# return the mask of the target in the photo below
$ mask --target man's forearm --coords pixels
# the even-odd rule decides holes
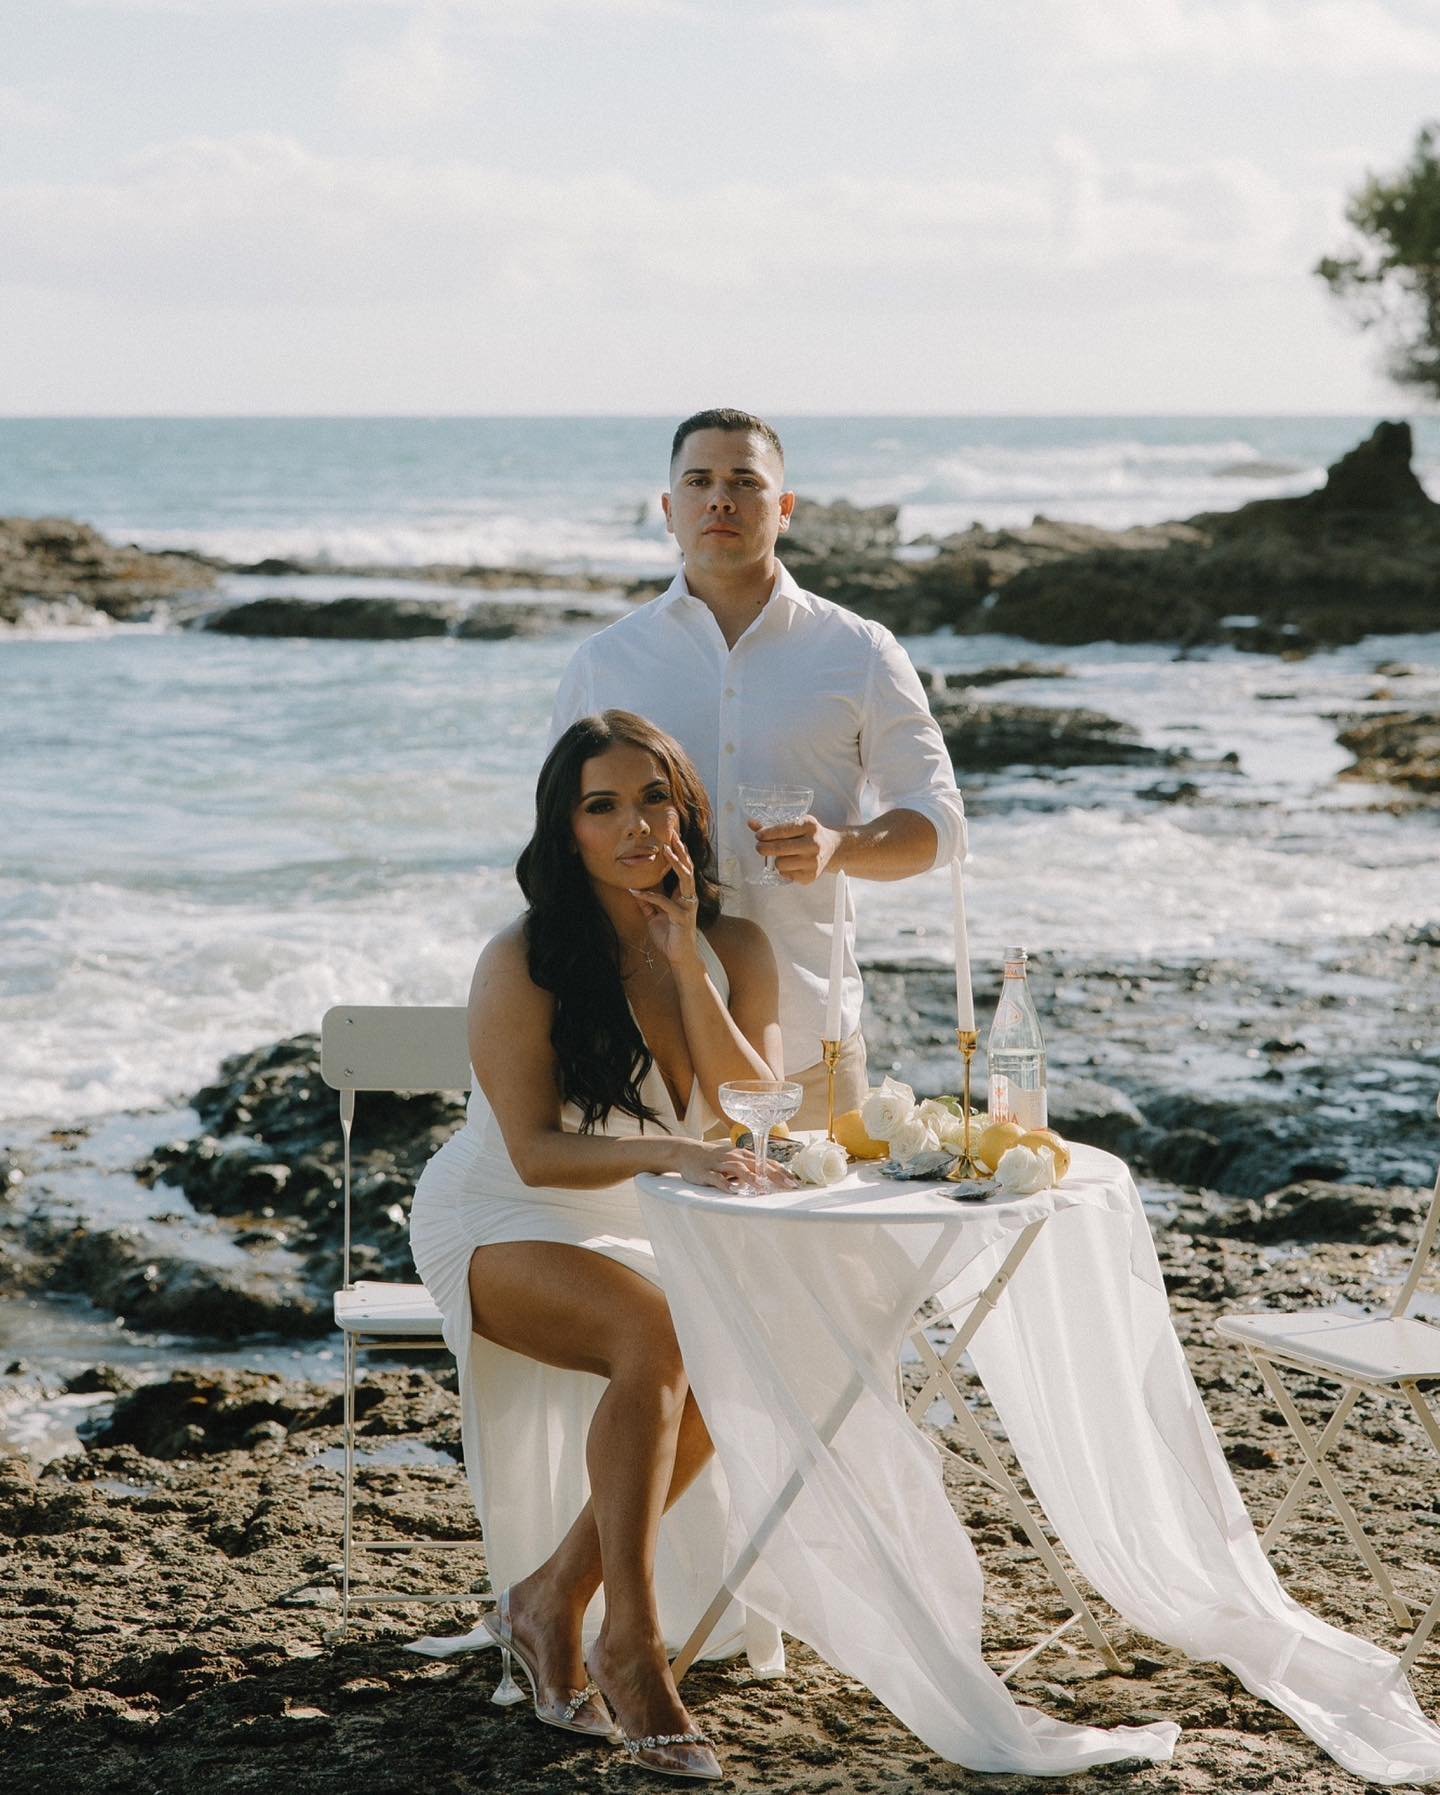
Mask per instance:
[[[929,870],[934,864],[939,845],[935,824],[917,811],[897,807],[862,825],[850,826],[835,832],[841,838],[829,865],[831,870],[842,870],[855,877],[884,881],[901,880]]]

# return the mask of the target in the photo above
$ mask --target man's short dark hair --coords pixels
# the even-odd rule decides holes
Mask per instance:
[[[785,457],[783,446],[778,435],[772,426],[756,416],[734,408],[714,408],[697,412],[686,419],[677,427],[672,441],[671,466],[675,463],[686,440],[693,433],[708,430],[757,434],[776,451],[783,471]]]

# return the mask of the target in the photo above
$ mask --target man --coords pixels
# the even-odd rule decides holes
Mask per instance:
[[[729,911],[752,917],[769,933],[779,966],[785,1073],[806,1086],[799,1126],[824,1126],[826,1090],[821,1047],[829,973],[835,872],[859,879],[900,880],[963,856],[966,823],[950,760],[913,666],[888,629],[798,587],[774,552],[794,509],[795,494],[786,488],[783,449],[774,430],[755,416],[729,409],[699,412],[675,431],[664,513],[683,555],[683,567],[664,594],[591,637],[576,650],[557,691],[551,741],[579,717],[615,706],[643,714],[681,741],[705,780],[715,809],[718,865]],[[865,1049],[859,1030],[862,988],[854,951],[853,903],[847,916],[836,1114],[858,1107],[867,1087]],[[813,787],[813,815],[762,829],[743,815],[737,791],[741,783]],[[758,854],[772,859],[785,884],[772,890],[745,882]],[[867,791],[878,813],[862,822]]]

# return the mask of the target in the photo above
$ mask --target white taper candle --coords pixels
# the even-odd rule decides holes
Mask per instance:
[[[824,1038],[831,1041],[840,1040],[843,975],[846,929],[847,891],[846,874],[842,871],[835,874],[835,887],[829,979]]]
[[[968,1032],[976,1028],[970,969],[968,936],[963,877],[961,862],[957,859],[951,863],[951,873],[954,925],[955,980],[958,1030]]]

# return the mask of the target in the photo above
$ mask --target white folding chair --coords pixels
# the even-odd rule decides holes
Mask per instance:
[[[360,1354],[423,1350],[446,1351],[440,1312],[423,1284],[352,1280],[351,1149],[357,1090],[405,1093],[467,1091],[471,1081],[467,1034],[465,1007],[340,1006],[332,1007],[322,1019],[321,1066],[323,1081],[338,1092],[343,1146],[343,1287],[334,1294],[334,1314],[344,1342],[344,1504],[343,1535],[338,1620],[325,1636],[332,1645],[344,1635],[352,1609],[364,1606],[473,1600],[473,1585],[433,1592],[367,1588],[359,1594],[354,1588],[355,1553],[475,1551],[480,1540],[358,1540],[354,1537],[355,1453],[355,1395]]]
[[[1215,1323],[1220,1337],[1243,1350],[1296,1437],[1305,1463],[1260,1538],[1267,1551],[1296,1511],[1312,1480],[1317,1481],[1338,1515],[1356,1551],[1375,1580],[1398,1625],[1412,1631],[1400,1662],[1408,1670],[1440,1617],[1440,1592],[1418,1621],[1401,1597],[1326,1460],[1361,1394],[1406,1401],[1436,1451],[1440,1454],[1440,1424],[1425,1394],[1432,1380],[1440,1380],[1440,1327],[1408,1313],[1440,1232],[1440,1176],[1439,1172],[1411,1265],[1388,1312],[1375,1317],[1338,1307],[1297,1311],[1225,1315]],[[1307,1426],[1280,1377],[1283,1368],[1341,1386],[1341,1400],[1318,1436]]]

